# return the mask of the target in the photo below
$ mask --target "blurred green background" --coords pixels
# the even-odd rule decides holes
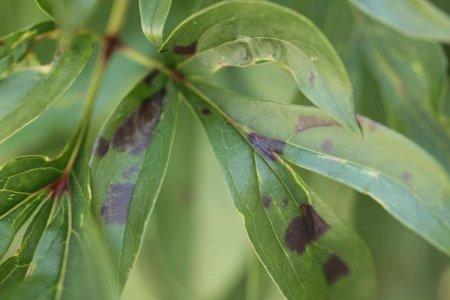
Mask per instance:
[[[257,260],[245,233],[242,220],[228,196],[218,165],[202,130],[187,108],[182,105],[172,158],[164,185],[151,219],[140,255],[124,291],[123,299],[283,299]],[[450,299],[450,260],[394,220],[373,201],[341,185],[319,176],[301,170],[312,187],[354,227],[370,247],[376,263],[379,283],[379,299],[387,300],[408,299],[413,300]],[[25,154],[38,154],[55,155],[76,127],[84,98],[92,64],[90,64],[71,89],[38,119],[0,147],[0,161],[3,162],[15,156]],[[345,62],[355,85],[355,104],[358,112],[384,123],[385,119],[378,89],[369,74],[362,80],[355,79],[351,72],[358,60],[350,55],[341,35],[345,33],[345,16],[332,9],[332,5],[341,0],[278,0],[281,4],[294,8],[312,19],[329,37]],[[229,88],[246,94],[282,102],[308,103],[298,91],[289,75],[270,64],[241,70],[226,70],[213,79]],[[92,136],[116,105],[146,71],[141,67],[123,57],[118,52],[109,64],[97,101]],[[45,19],[46,15],[42,13],[33,0],[0,0],[0,36]],[[155,54],[155,50],[145,39],[140,28],[137,0],[133,0],[121,38],[128,44],[150,55]],[[178,1],[169,21],[172,27],[187,14],[215,1]],[[88,25],[101,32],[110,8],[110,1],[100,0]],[[53,44],[38,45],[35,50],[42,61],[48,60]],[[442,8],[450,12],[450,0],[435,1]],[[366,66],[357,66],[364,71]],[[5,101],[0,93],[0,101]]]

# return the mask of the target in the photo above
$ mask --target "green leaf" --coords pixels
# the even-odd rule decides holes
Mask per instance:
[[[98,299],[116,299],[118,291],[112,285],[112,275],[105,246],[102,242],[97,225],[92,217],[90,207],[89,178],[87,161],[80,159],[77,163],[69,178],[63,176],[52,184],[42,196],[44,203],[24,235],[19,252],[4,262],[0,267],[0,297],[8,299],[43,299],[47,298],[64,299],[79,299],[84,297]]]
[[[12,65],[21,61],[25,57],[33,43],[36,37],[41,34],[51,31],[55,28],[55,23],[50,21],[40,23],[36,24],[29,27],[12,33],[4,37],[0,38],[0,74],[2,74],[6,69]]]
[[[154,71],[140,82],[121,103],[114,113],[104,126],[97,140],[91,163],[93,203],[95,212],[102,225],[112,260],[118,273],[118,283],[122,287],[133,264],[143,236],[145,225],[152,210],[166,171],[175,129],[178,102],[176,93],[171,86],[165,87],[165,79]]]
[[[331,297],[335,299],[371,299],[375,290],[375,282],[373,265],[371,256],[363,241],[341,220],[332,212],[320,198],[306,187],[298,176],[287,163],[277,159],[278,154],[265,152],[256,143],[252,144],[244,138],[242,128],[236,127],[228,116],[223,114],[215,104],[204,98],[209,96],[180,87],[204,126],[226,178],[229,191],[238,210],[243,214],[246,228],[255,250],[268,271],[283,293],[289,299],[323,299]],[[244,110],[247,103],[243,102],[235,109]],[[222,96],[234,102],[230,94],[223,93]],[[253,134],[250,139],[259,137]],[[278,147],[275,140],[273,146]]]
[[[332,46],[312,22],[303,16],[281,6],[265,2],[245,1],[225,1],[209,7],[190,17],[175,29],[164,44],[162,50],[171,50],[179,54],[195,54],[178,66],[181,72],[188,77],[202,76],[209,76],[222,68],[231,66],[244,67],[262,63],[274,63],[287,70],[294,78],[299,88],[312,102],[325,110],[340,123],[355,132],[360,132],[354,117],[352,88],[344,67]]]
[[[36,0],[36,1],[40,8],[52,18],[56,20],[65,30],[72,31],[83,25],[86,19],[90,14],[92,10],[97,2],[97,0],[66,0],[62,1],[56,0]]]
[[[254,142],[268,158],[278,154],[291,163],[329,177],[352,187],[361,192],[369,195],[377,201],[391,214],[406,226],[414,231],[445,253],[450,254],[450,180],[447,174],[437,161],[415,144],[393,131],[375,122],[363,117],[357,118],[363,132],[363,137],[351,134],[318,109],[296,105],[288,105],[259,100],[250,99],[197,82],[203,98],[220,109],[239,128],[250,135],[255,133],[262,137]]]
[[[450,173],[450,129],[446,124],[449,120],[445,115],[441,115],[443,110],[445,97],[448,90],[447,65],[445,54],[440,45],[434,43],[424,42],[409,39],[379,24],[362,21],[360,24],[364,31],[365,45],[363,49],[366,61],[378,82],[381,91],[383,103],[388,114],[388,122],[393,128],[397,128],[412,138],[440,161]]]
[[[158,47],[162,45],[162,41],[163,33],[164,26],[169,13],[172,1],[170,0],[139,0],[139,5],[141,20],[142,29],[145,35],[152,43]]]
[[[401,32],[414,38],[450,43],[450,16],[433,5],[430,1],[420,0],[409,0],[399,1],[379,0],[375,1],[371,0],[348,0],[364,13],[377,20]]]
[[[9,137],[21,128],[37,118],[48,106],[68,89],[82,70],[90,55],[92,46],[92,40],[90,36],[86,35],[82,35],[74,38],[69,48],[61,54],[61,56],[56,58],[52,65],[51,69],[45,77],[41,80],[31,89],[25,93],[14,106],[0,112],[0,126],[2,130],[0,133],[0,143]],[[2,89],[7,87],[2,85]]]

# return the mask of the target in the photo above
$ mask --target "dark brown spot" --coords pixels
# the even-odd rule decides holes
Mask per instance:
[[[112,139],[112,145],[115,150],[119,152],[130,151],[134,156],[146,149],[153,133],[160,119],[163,109],[163,105],[165,93],[165,89],[162,90],[143,102],[137,111],[136,111],[124,120],[115,133]]]
[[[264,208],[267,208],[271,205],[272,201],[272,197],[271,197],[267,195],[266,195],[262,197],[262,204]]]
[[[311,88],[314,88],[314,84],[316,79],[316,74],[315,72],[311,70],[309,74],[309,84]]]
[[[273,139],[260,135],[256,133],[249,133],[248,138],[249,142],[253,145],[257,152],[269,159],[275,161],[277,155],[283,155],[286,146],[285,142],[277,139]]]
[[[203,115],[210,115],[211,114],[211,110],[208,108],[203,108],[201,112],[202,112]]]
[[[155,78],[159,73],[159,71],[155,70],[152,71],[148,74],[146,76],[143,80],[146,85],[151,86],[153,82],[153,81]]]
[[[288,226],[287,230],[286,230],[284,239],[287,246],[289,250],[297,252],[301,254],[305,251],[305,247],[312,242],[316,240],[326,233],[329,227],[326,223],[317,213],[311,205],[307,204],[301,204],[300,209],[301,215],[293,219]]]
[[[188,45],[183,46],[177,45],[172,48],[174,49],[172,49],[175,54],[184,55],[191,55],[195,54],[197,46],[197,42],[196,41]]]
[[[334,120],[326,119],[322,119],[310,116],[300,116],[296,127],[296,132],[298,133],[303,132],[309,129],[319,127],[340,127],[341,125],[335,121]]]
[[[105,222],[109,224],[121,225],[124,224],[127,218],[129,206],[134,189],[135,185],[130,183],[122,183],[120,184],[111,184],[108,189],[106,199],[101,208],[101,215]]]
[[[139,170],[139,169],[138,165],[134,164],[134,165],[128,167],[124,170],[122,174],[124,178],[130,180],[134,174],[136,174]]]
[[[333,148],[333,144],[331,140],[330,139],[326,139],[326,141],[325,139],[321,145],[321,150],[325,153],[330,153]]]
[[[110,36],[105,36],[105,41],[103,49],[103,55],[106,61],[107,60],[108,60],[115,51],[116,50],[122,46],[122,43],[117,35],[108,35]]]
[[[282,199],[282,205],[283,207],[287,207],[289,203],[288,198],[286,197]]]
[[[334,283],[342,277],[348,275],[349,273],[349,269],[344,261],[337,256],[336,254],[332,254],[328,259],[325,264],[324,263],[323,269],[326,279],[329,284],[333,284]]]
[[[371,131],[375,131],[378,129],[379,125],[378,123],[367,118],[359,115],[357,116],[357,120],[361,127],[365,127],[369,129]]]
[[[100,158],[105,156],[109,149],[110,143],[110,142],[102,137],[99,137],[96,142],[94,148],[94,152],[96,156],[100,157]]]
[[[0,47],[3,46],[4,46],[5,42],[4,41],[0,39]]]

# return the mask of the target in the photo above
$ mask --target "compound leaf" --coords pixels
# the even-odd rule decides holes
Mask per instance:
[[[244,67],[260,63],[274,63],[286,69],[294,78],[299,88],[312,102],[325,110],[340,123],[355,132],[360,132],[354,116],[352,88],[343,64],[327,39],[313,23],[303,16],[293,11],[277,5],[266,2],[252,1],[225,1],[209,7],[190,17],[175,29],[164,44],[161,50],[171,50],[177,54],[193,55],[178,66],[179,70],[187,77],[207,76],[225,67],[233,66],[238,67]]]
[[[436,160],[412,142],[395,132],[375,122],[360,116],[358,120],[363,132],[363,136],[357,136],[348,132],[318,109],[296,105],[289,105],[251,99],[218,89],[206,84],[197,82],[193,89],[199,88],[198,93],[227,116],[232,123],[248,135],[247,139],[268,158],[279,155],[291,163],[324,175],[350,186],[361,192],[369,195],[377,201],[391,214],[406,226],[414,231],[445,253],[450,254],[450,180],[447,173]]]
[[[353,232],[351,228],[335,215],[319,197],[306,187],[287,164],[277,158],[278,154],[265,152],[255,142],[252,146],[242,133],[215,104],[205,102],[202,94],[195,93],[182,87],[183,92],[204,126],[225,176],[228,188],[237,209],[243,214],[246,228],[255,250],[264,265],[287,299],[325,299],[332,295],[333,299],[371,299],[375,290],[375,279],[372,258],[364,242]],[[254,141],[260,138],[255,133],[250,139]],[[274,141],[273,147],[282,146],[279,142]],[[240,104],[240,110],[246,107]]]

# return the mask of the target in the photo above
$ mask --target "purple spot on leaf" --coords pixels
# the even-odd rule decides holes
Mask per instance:
[[[275,161],[277,155],[282,155],[284,152],[286,146],[285,142],[277,139],[273,139],[260,135],[256,133],[249,133],[248,138],[249,142],[253,145],[257,152],[270,160]]]
[[[323,267],[324,272],[326,279],[329,284],[333,284],[334,283],[342,277],[348,275],[349,273],[349,269],[344,261],[337,256],[336,254],[332,254],[326,262]]]
[[[325,139],[321,145],[321,150],[325,153],[329,153],[331,152],[333,148],[333,144],[331,140],[330,139],[326,139],[326,141]]]
[[[105,156],[109,149],[110,143],[110,142],[102,137],[99,137],[96,142],[94,147],[94,151],[95,155],[101,158]]]
[[[149,99],[145,100],[137,110],[124,120],[115,133],[112,139],[112,144],[114,149],[119,152],[130,151],[134,156],[146,149],[153,133],[160,119],[163,109],[163,105],[165,93],[165,89],[164,89],[154,95]]]
[[[264,208],[268,208],[271,205],[272,201],[272,197],[267,195],[266,195],[262,197],[262,204]]]
[[[108,189],[106,199],[101,208],[101,215],[105,222],[109,224],[121,225],[124,224],[127,218],[129,206],[134,189],[135,185],[130,183],[121,183],[119,184],[111,184]]]
[[[305,251],[305,247],[325,234],[329,227],[326,223],[317,213],[311,205],[307,204],[301,204],[300,209],[301,215],[293,219],[288,226],[286,230],[284,239],[287,246],[289,250],[297,252],[301,254]]]
[[[316,79],[316,75],[315,71],[313,71],[311,70],[309,74],[309,84],[311,88],[314,88],[314,84]]]
[[[195,54],[197,46],[197,42],[194,42],[190,44],[185,46],[181,46],[177,45],[173,47],[173,52],[180,55],[191,55]]]
[[[306,131],[306,130],[318,127],[339,127],[342,126],[335,121],[330,119],[322,119],[310,116],[300,116],[296,127],[296,132],[298,133]]]

